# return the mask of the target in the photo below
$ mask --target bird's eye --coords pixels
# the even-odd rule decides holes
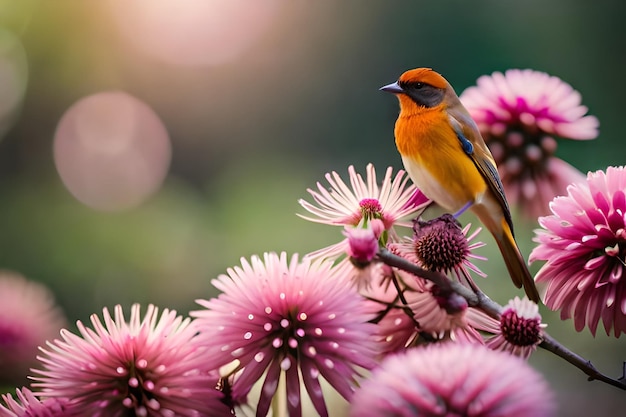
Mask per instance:
[[[416,89],[421,89],[424,85],[424,83],[420,82],[418,82],[413,85],[413,87]]]

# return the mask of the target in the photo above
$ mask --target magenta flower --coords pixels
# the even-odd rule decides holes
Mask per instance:
[[[406,291],[405,296],[409,307],[413,313],[415,320],[419,323],[421,331],[429,333],[435,337],[439,337],[446,332],[459,327],[465,327],[464,313],[468,306],[466,300],[454,293],[441,294],[441,290],[435,285],[430,282],[426,282],[426,290],[422,291]]]
[[[351,261],[357,265],[367,265],[372,261],[378,252],[379,246],[379,239],[383,231],[382,221],[375,219],[369,223],[367,227],[346,227],[343,234],[347,237],[348,249],[347,253]]]
[[[363,293],[370,299],[398,310],[405,314],[407,306],[413,314],[408,320],[396,311],[387,313],[389,317],[382,318],[378,324],[378,331],[384,341],[384,351],[395,350],[403,344],[407,346],[416,342],[420,333],[428,333],[429,338],[482,342],[480,335],[466,323],[464,315],[468,306],[466,300],[454,293],[438,287],[431,282],[401,270],[394,269],[389,272],[387,279],[381,279],[381,273],[374,274],[370,281],[375,283]],[[480,229],[467,237],[471,224],[462,229],[456,220],[448,214],[426,222],[419,220],[415,221],[413,238],[396,243],[392,242],[387,245],[391,252],[408,260],[425,269],[446,273],[451,272],[464,282],[471,282],[469,271],[485,276],[471,261],[473,259],[486,259],[471,252],[485,244],[480,242],[470,243],[476,236]],[[401,286],[406,305],[400,300],[396,288],[390,284],[391,274],[395,274]]]
[[[36,356],[38,352],[38,346],[42,344],[48,339],[55,337],[66,323],[62,312],[55,304],[53,295],[49,289],[38,283],[27,280],[19,274],[7,271],[0,271],[0,385],[20,385],[26,382],[29,369],[36,364]]]
[[[340,258],[342,258],[336,265],[337,276],[343,276],[348,277],[354,286],[358,289],[367,288],[371,282],[377,275],[377,262],[372,262],[378,253],[379,247],[379,241],[384,229],[383,222],[379,219],[373,219],[365,227],[357,226],[345,226],[343,234],[347,237],[337,244],[312,252],[306,255],[308,259],[313,260],[317,259],[331,261],[335,261]]]
[[[409,178],[402,169],[392,178],[392,168],[388,167],[380,187],[377,181],[375,169],[372,164],[368,164],[366,180],[356,172],[352,165],[348,169],[351,188],[347,185],[336,172],[326,174],[326,179],[330,185],[330,191],[318,181],[316,190],[308,189],[316,204],[310,203],[302,199],[298,201],[302,207],[314,216],[298,215],[307,220],[323,224],[357,226],[364,220],[381,219],[386,231],[403,219],[415,215],[424,209],[430,202],[413,184],[409,184]]]
[[[626,169],[622,167],[609,167],[606,172],[600,171],[588,174],[586,182],[572,185],[567,189],[567,196],[556,197],[549,206],[553,214],[539,219],[539,223],[542,228],[537,230],[535,240],[539,244],[530,255],[530,262],[541,260],[546,261],[535,277],[537,283],[547,283],[544,304],[554,310],[560,310],[562,320],[573,316],[576,330],[580,331],[587,325],[594,336],[600,319],[608,335],[612,329],[616,338],[626,331]]]
[[[34,370],[33,387],[41,388],[40,397],[67,398],[74,409],[82,416],[111,417],[132,415],[141,416],[230,416],[230,409],[221,403],[222,394],[215,389],[217,378],[208,366],[206,352],[196,341],[197,328],[191,324],[190,319],[184,319],[174,311],[165,309],[159,318],[157,308],[150,304],[142,320],[140,313],[140,305],[136,304],[131,307],[130,319],[126,323],[121,306],[115,306],[113,318],[107,309],[103,310],[104,324],[95,313],[91,316],[92,330],[77,322],[80,336],[65,330],[61,331],[62,340],[49,341],[46,348],[40,348],[43,353],[39,358],[43,369]]]
[[[472,343],[483,343],[481,335],[469,325],[465,318],[465,313],[468,308],[467,301],[456,293],[443,291],[431,282],[411,275],[402,276],[397,270],[383,264],[369,288],[363,289],[362,294],[369,300],[368,304],[371,312],[376,318],[376,334],[380,352],[384,355],[426,342],[436,340],[449,340]],[[401,300],[395,287],[391,282],[392,274],[396,275],[404,300]]]
[[[416,325],[413,319],[398,307],[394,307],[387,312],[377,324],[377,330],[376,334],[380,349],[381,357],[387,356],[390,353],[402,351],[409,347],[417,344],[420,334],[420,330]],[[379,303],[373,303],[372,307],[376,312],[380,311],[384,311],[385,307]]]
[[[330,191],[318,182],[318,191],[307,189],[317,204],[313,204],[301,199],[298,203],[316,217],[299,216],[307,220],[327,224],[344,226],[344,233],[347,237],[338,243],[313,251],[305,256],[312,260],[321,260],[336,261],[343,257],[338,264],[338,269],[351,278],[351,282],[359,289],[367,287],[373,278],[374,269],[367,262],[353,263],[354,255],[361,256],[371,260],[378,250],[378,240],[383,245],[390,241],[398,240],[393,229],[393,225],[404,226],[410,225],[401,220],[417,215],[431,203],[415,186],[409,183],[409,177],[401,170],[392,179],[392,167],[388,168],[381,185],[378,184],[373,164],[368,164],[366,181],[356,172],[353,166],[349,166],[350,188],[335,171],[325,175],[330,185]],[[364,237],[366,232],[359,232],[358,229],[370,229],[378,238],[376,242],[356,238],[359,233]],[[372,252],[376,243],[376,252]]]
[[[411,314],[404,310],[398,296],[398,292],[391,282],[392,275],[396,273],[394,269],[384,263],[377,263],[377,277],[371,281],[371,285],[361,291],[364,297],[368,300],[366,304],[374,318],[372,321],[376,323],[375,335],[380,356],[383,357],[390,353],[402,350],[418,343],[421,330]]]
[[[40,401],[28,388],[16,389],[17,400],[13,398],[10,394],[3,394],[2,398],[5,404],[0,406],[0,417],[83,417],[79,413],[72,411],[71,407],[68,403],[67,399],[61,398],[50,398]]]
[[[547,214],[549,201],[555,196],[563,194],[568,184],[584,180],[583,174],[570,165],[554,156],[557,146],[554,136],[580,140],[597,138],[599,122],[595,116],[585,116],[587,108],[581,105],[581,95],[568,84],[555,77],[539,71],[512,69],[503,73],[495,72],[490,76],[483,76],[478,79],[477,86],[470,87],[461,94],[460,99],[475,121],[494,157],[509,201],[523,207],[522,212],[530,217]]]
[[[531,301],[527,298],[522,299],[515,297],[505,306],[500,318],[498,330],[494,336],[489,338],[485,344],[490,348],[494,350],[501,350],[526,359],[535,351],[537,346],[541,341],[542,329],[547,326],[541,323],[541,316],[537,304]]]
[[[358,417],[457,416],[505,417],[547,417],[555,415],[555,406],[552,394],[545,380],[524,361],[503,352],[492,351],[481,345],[471,344],[440,343],[388,356],[362,385],[351,402],[350,416]]]
[[[469,270],[482,277],[486,276],[471,260],[485,260],[487,259],[472,252],[477,249],[486,245],[482,242],[471,242],[479,233],[482,228],[478,228],[468,236],[471,223],[462,228],[453,215],[445,214],[441,217],[428,221],[415,220],[414,235],[411,240],[404,240],[398,243],[392,243],[388,245],[390,250],[425,269],[446,273],[452,273],[460,280],[469,280]]]
[[[242,258],[242,266],[228,269],[228,275],[220,275],[212,284],[223,292],[218,298],[196,301],[207,309],[192,312],[200,332],[199,337],[208,350],[207,359],[217,368],[237,360],[237,373],[231,387],[234,400],[246,397],[253,385],[265,375],[257,408],[257,416],[267,415],[272,399],[275,395],[281,374],[285,374],[287,406],[291,417],[300,416],[302,412],[300,386],[302,381],[318,414],[322,416],[328,415],[319,380],[320,375],[342,396],[349,399],[353,392],[359,367],[369,369],[374,365],[375,350],[374,325],[366,322],[372,317],[368,313],[366,304],[345,278],[337,277],[329,262],[299,261],[295,254],[289,261],[286,254],[268,253],[263,258],[253,257],[250,262]]]
[[[483,343],[481,335],[469,324],[466,318],[468,307],[467,301],[459,295],[450,291],[444,291],[429,281],[425,281],[425,290],[419,291],[412,289],[404,292],[408,307],[412,310],[414,322],[418,323],[420,332],[429,334],[432,339],[439,340],[451,340],[456,342]]]

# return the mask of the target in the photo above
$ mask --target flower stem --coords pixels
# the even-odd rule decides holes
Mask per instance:
[[[287,417],[287,403],[286,386],[285,378],[279,378],[279,386],[272,400],[271,406],[272,412],[272,416],[281,417]]]
[[[387,265],[398,268],[431,281],[442,288],[445,288],[455,292],[466,299],[469,305],[479,309],[494,318],[499,320],[503,307],[481,292],[475,292],[456,281],[452,281],[444,274],[438,272],[426,270],[403,258],[393,254],[382,247],[378,253],[378,258]],[[567,348],[547,333],[543,331],[540,347],[562,358],[585,373],[589,377],[588,381],[598,380],[623,390],[626,390],[626,379],[624,375],[620,378],[616,379],[611,378],[603,374],[596,369],[590,361],[585,359]],[[626,372],[626,363],[623,370]]]

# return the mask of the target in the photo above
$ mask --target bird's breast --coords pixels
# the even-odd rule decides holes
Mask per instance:
[[[451,212],[455,212],[461,208],[464,204],[459,204],[459,200],[455,195],[451,194],[444,181],[440,181],[439,176],[435,175],[423,164],[411,157],[402,155],[402,159],[405,169],[416,186],[429,198],[445,209]]]
[[[395,128],[396,143],[407,172],[417,187],[427,196],[448,211],[454,212],[462,208],[465,204],[479,200],[487,190],[487,184],[472,160],[463,150],[455,132],[449,124],[444,112],[441,118],[437,115],[423,115],[419,117],[399,118]]]

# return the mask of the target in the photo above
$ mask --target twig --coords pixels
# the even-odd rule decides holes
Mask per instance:
[[[413,312],[409,306],[406,298],[402,289],[401,288],[395,273],[394,273],[391,278],[400,300],[403,306],[402,309],[404,312],[410,319],[413,323],[417,332],[418,336],[421,337],[427,341],[430,342],[434,341],[434,339],[431,335],[426,332],[422,331],[419,322],[415,318]]]
[[[450,280],[445,274],[439,272],[426,270],[407,260],[388,251],[387,249],[381,248],[378,254],[378,258],[387,265],[398,268],[431,281],[441,288],[452,291],[460,295],[467,300],[469,306],[478,307],[490,316],[496,319],[499,319],[502,307],[488,297],[483,293],[475,293],[470,289],[458,282]]]
[[[623,390],[626,390],[626,382],[622,378],[618,379],[614,379],[607,376],[598,371],[590,361],[585,359],[577,354],[571,351],[551,336],[544,332],[543,335],[543,340],[539,346],[555,354],[581,370],[587,375],[589,381],[598,380]]]
[[[381,247],[378,254],[378,258],[387,265],[398,268],[431,281],[437,285],[455,292],[466,299],[470,306],[478,308],[497,320],[504,308],[481,292],[475,293],[470,289],[464,286],[460,282],[450,280],[446,275],[438,272],[425,270],[405,259],[394,254]],[[585,359],[567,348],[547,333],[543,331],[542,338],[542,342],[538,345],[542,348],[557,355],[582,371],[589,377],[589,381],[596,380],[601,381],[623,390],[626,390],[626,378],[622,377],[617,379],[610,378],[597,370],[590,361]],[[624,371],[626,374],[626,364],[624,364]]]

